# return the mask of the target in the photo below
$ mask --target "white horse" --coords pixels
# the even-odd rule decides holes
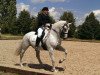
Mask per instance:
[[[67,38],[68,31],[69,29],[69,25],[72,23],[68,23],[65,21],[58,21],[56,24],[55,22],[52,26],[52,30],[51,28],[50,33],[46,28],[45,33],[45,35],[43,39],[43,43],[46,45],[47,49],[49,52],[50,57],[52,62],[52,71],[56,71],[55,67],[54,52],[53,52],[55,48],[59,46],[59,49],[65,52],[65,57],[61,60],[59,61],[62,62],[66,59],[67,54],[67,50],[61,46],[61,40],[60,36],[61,32],[66,35],[63,37],[66,38]],[[23,55],[29,46],[33,46],[31,47],[35,48],[35,46],[37,35],[35,35],[35,32],[30,32],[28,33],[24,36],[21,44],[17,50],[16,49],[16,54],[19,55],[20,55],[20,66],[23,66],[22,61]],[[40,58],[40,50],[36,51],[36,56],[40,64],[42,64],[42,62]],[[41,47],[42,43],[39,44],[39,50]]]

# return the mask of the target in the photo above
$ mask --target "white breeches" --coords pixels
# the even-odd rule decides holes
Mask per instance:
[[[40,38],[42,35],[43,30],[44,29],[40,28],[36,31],[38,32],[37,36]]]

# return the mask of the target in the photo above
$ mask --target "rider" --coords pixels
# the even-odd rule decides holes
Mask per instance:
[[[44,31],[46,24],[49,24],[50,29],[51,27],[51,20],[49,15],[49,11],[48,7],[43,7],[43,8],[39,14],[38,12],[37,22],[38,20],[37,24],[38,22],[37,31],[37,37],[36,41],[35,50],[38,50],[38,47],[40,42],[43,38],[44,34]]]

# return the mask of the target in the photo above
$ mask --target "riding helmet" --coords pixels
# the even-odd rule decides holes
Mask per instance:
[[[46,11],[44,10],[49,11],[48,7],[43,7],[42,11]]]

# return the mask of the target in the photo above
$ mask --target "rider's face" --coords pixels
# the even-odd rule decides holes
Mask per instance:
[[[43,12],[46,14],[50,13],[46,10]]]

